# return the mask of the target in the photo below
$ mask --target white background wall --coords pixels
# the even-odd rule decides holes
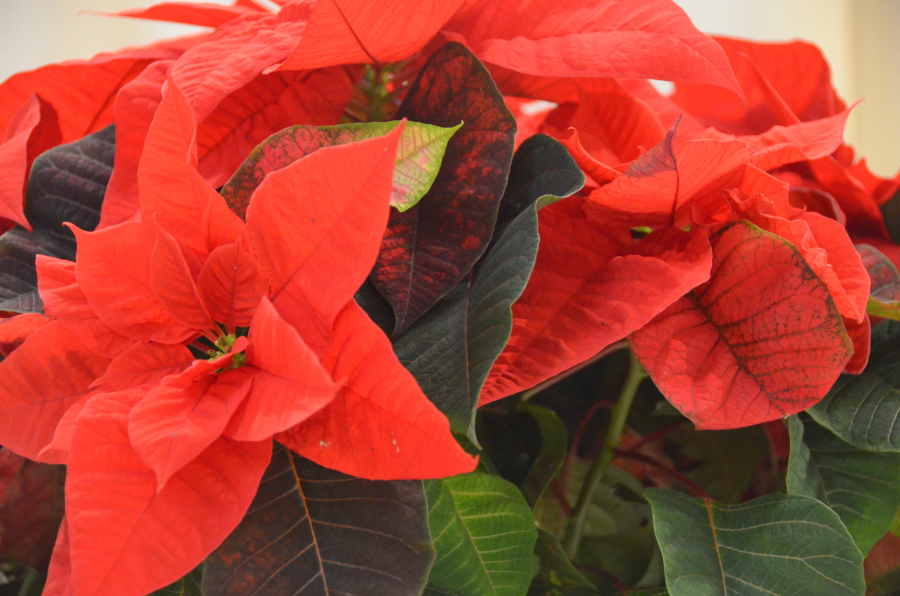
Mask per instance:
[[[866,98],[849,120],[847,136],[878,174],[893,175],[900,167],[900,0],[676,0],[702,31],[763,40],[785,40],[799,38],[814,42],[822,48],[831,63],[837,88],[847,101]],[[190,33],[194,28],[129,19],[116,19],[84,14],[77,16],[79,10],[111,11],[150,4],[154,0],[0,0],[0,81],[15,72],[70,58],[85,58],[101,51],[145,43],[157,38]],[[225,4],[229,0],[207,0]]]

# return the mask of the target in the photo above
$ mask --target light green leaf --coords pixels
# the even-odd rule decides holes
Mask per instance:
[[[786,481],[788,493],[817,499],[830,507],[839,516],[864,556],[887,531],[900,504],[900,454],[872,452],[861,450],[841,440],[812,421],[804,421],[799,415],[788,418],[791,448]]]
[[[429,578],[429,584],[459,596],[521,596],[526,593],[534,572],[533,551],[537,536],[530,508],[514,485],[496,476],[477,472],[439,480],[425,481],[429,510],[429,522],[437,556]]]
[[[836,514],[819,501],[810,498],[775,494],[737,505],[724,505],[688,496],[674,490],[648,489],[645,494],[652,507],[656,534],[663,554],[668,592],[673,596],[862,596],[865,592],[861,553]]]

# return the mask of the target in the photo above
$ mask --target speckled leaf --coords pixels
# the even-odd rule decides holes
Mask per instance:
[[[481,389],[492,365],[508,341],[513,323],[511,306],[524,290],[534,264],[538,247],[538,229],[537,204],[533,203],[503,231],[483,260],[473,281],[461,283],[394,343],[394,351],[400,361],[413,375],[426,395],[448,418],[454,431],[465,434],[477,444],[474,427],[475,411]]]
[[[786,480],[788,493],[817,499],[830,507],[839,517],[864,555],[868,553],[872,547],[887,531],[900,505],[900,490],[896,487],[900,474],[900,454],[867,452],[848,444],[814,422],[799,415],[788,418],[791,446]]]
[[[257,147],[220,191],[231,209],[243,218],[252,194],[269,172],[283,168],[304,156],[323,147],[343,144],[384,135],[396,128],[397,122],[357,123],[318,127],[312,126],[294,126],[275,133]],[[437,176],[448,141],[460,127],[460,123],[450,127],[442,127],[408,121],[399,140],[393,180],[392,205],[402,212],[416,204],[429,189]]]
[[[865,371],[859,375],[842,375],[822,400],[807,411],[821,425],[830,430],[847,443],[868,451],[889,452],[900,452],[900,323],[893,321],[884,321],[872,329],[872,353]]]
[[[836,514],[825,505],[812,498],[774,494],[737,505],[729,506],[688,496],[674,490],[648,489],[645,494],[653,509],[654,527],[663,555],[667,589],[672,596],[823,596],[863,596],[865,589],[861,554]]]
[[[73,234],[61,224],[69,221],[86,230],[92,230],[98,224],[104,192],[112,170],[114,151],[114,128],[110,126],[102,130],[77,141],[48,150],[35,159],[27,188],[25,213],[34,230],[31,234],[19,226],[0,236],[0,311],[25,312],[43,312],[43,305],[37,291],[37,274],[35,268],[35,256],[41,254],[74,261],[76,248]]]
[[[433,54],[406,96],[396,116],[444,127],[465,123],[448,144],[440,171],[430,190],[416,206],[402,213],[393,211],[371,279],[393,308],[396,318],[395,336],[399,336],[462,280],[485,251],[492,236],[512,157],[516,130],[515,120],[484,66],[461,44],[449,43]]]
[[[429,510],[429,522],[437,556],[428,580],[434,587],[450,591],[458,596],[523,596],[532,580],[534,564],[533,551],[537,535],[531,511],[516,487],[503,479],[484,473],[477,472],[438,480],[425,481]]]
[[[708,281],[677,301],[632,336],[632,350],[666,398],[701,429],[738,428],[772,420],[806,409],[822,399],[854,353],[839,312],[825,283],[813,272],[794,245],[745,221],[732,224],[710,238],[714,258]]]
[[[272,461],[261,482],[259,491],[242,523],[204,563],[202,586],[204,596],[270,595],[293,594],[332,596],[348,594],[390,594],[394,596],[420,596],[434,557],[429,531],[425,496],[421,481],[371,481],[354,478],[319,466],[276,444]]]

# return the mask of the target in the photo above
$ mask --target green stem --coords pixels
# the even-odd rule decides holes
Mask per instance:
[[[599,486],[606,470],[614,457],[614,450],[618,446],[634,397],[641,382],[647,375],[643,368],[634,356],[630,353],[630,363],[627,377],[618,400],[611,412],[612,417],[601,452],[593,462],[579,494],[572,517],[570,518],[564,541],[565,550],[570,559],[574,559],[579,549],[583,528],[594,494]]]
[[[18,593],[18,596],[40,596],[44,587],[46,579],[45,575],[33,569],[27,569],[22,585]]]

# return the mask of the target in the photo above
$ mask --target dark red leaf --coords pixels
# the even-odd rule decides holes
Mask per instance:
[[[761,423],[804,410],[822,399],[852,356],[852,345],[827,286],[816,276],[793,245],[744,221],[733,224],[712,237],[713,259],[710,281],[689,293],[632,336],[632,349],[665,396],[701,429],[735,428]]]
[[[516,130],[515,120],[483,65],[462,44],[446,44],[432,56],[409,91],[397,114],[399,118],[451,128],[465,122],[448,143],[440,171],[430,190],[416,206],[402,213],[393,211],[371,279],[381,293],[391,304],[397,320],[394,332],[399,335],[461,280],[485,251],[493,233],[499,203],[505,187],[512,157]]]

